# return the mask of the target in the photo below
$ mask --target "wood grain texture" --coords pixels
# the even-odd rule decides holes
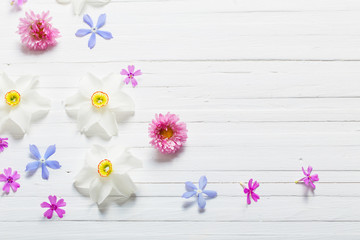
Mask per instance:
[[[7,1],[0,1],[0,69],[14,79],[25,74],[37,75],[39,79],[39,93],[52,99],[52,108],[47,117],[33,124],[30,133],[21,139],[10,137],[10,146],[0,157],[0,169],[10,166],[21,171],[21,187],[16,194],[0,195],[0,239],[109,239],[328,239],[360,239],[360,160],[360,95],[359,91],[360,65],[360,2],[356,0],[220,0],[114,0],[102,8],[86,7],[85,11],[95,18],[103,12],[108,16],[105,28],[113,33],[114,39],[107,41],[99,38],[96,47],[90,51],[87,47],[87,39],[74,37],[75,30],[86,26],[80,16],[73,16],[71,6],[57,4],[55,0],[29,0],[21,11],[12,10]],[[108,141],[98,138],[88,138],[78,133],[75,122],[65,114],[63,100],[76,92],[79,79],[88,71],[101,77],[113,72],[118,72],[129,64],[134,64],[144,71],[137,88],[126,87],[125,91],[135,99],[137,111],[132,118],[119,124],[119,135]],[[72,185],[74,176],[82,166],[85,153],[92,144],[112,145],[121,144],[130,148],[132,153],[144,161],[144,168],[130,172],[138,188],[136,195],[127,202],[120,205],[113,196],[100,209],[88,198],[78,193]],[[16,32],[19,18],[28,10],[41,11],[50,10],[54,26],[59,28],[62,36],[55,48],[43,53],[32,53],[22,48]],[[173,157],[163,156],[150,146],[146,130],[155,113],[178,113],[189,129],[189,139],[184,149]],[[49,181],[42,181],[40,172],[28,178],[23,171],[29,160],[28,144],[37,144],[43,152],[47,146],[56,143],[58,152],[53,156],[63,165],[59,171],[51,171]],[[207,175],[209,181],[208,188],[218,191],[218,198],[209,200],[205,211],[199,211],[194,201],[181,199],[185,181],[197,181],[201,175]],[[66,214],[63,219],[44,220],[40,204],[52,193],[67,200]],[[301,184],[293,183],[302,176],[301,165],[312,165],[321,178],[315,191],[310,191]],[[260,202],[248,206],[239,181],[245,182],[253,177],[260,182]],[[5,130],[0,136],[8,136]]]

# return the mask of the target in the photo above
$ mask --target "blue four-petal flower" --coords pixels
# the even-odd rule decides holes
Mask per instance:
[[[91,18],[87,13],[83,17],[84,22],[88,24],[89,25],[91,29],[80,29],[74,34],[78,37],[82,37],[87,35],[91,33],[90,39],[89,39],[88,43],[88,47],[91,49],[95,46],[96,42],[96,34],[97,34],[107,40],[112,39],[113,37],[111,33],[107,31],[104,31],[98,30],[105,25],[106,19],[106,14],[101,14],[98,19],[96,26],[95,27]]]
[[[47,168],[48,167],[52,168],[53,169],[59,169],[61,166],[58,161],[56,161],[48,160],[48,158],[54,154],[56,150],[56,146],[54,145],[49,146],[46,151],[44,157],[42,157],[36,145],[29,145],[30,151],[32,155],[38,160],[27,164],[26,169],[25,171],[29,172],[33,172],[37,170],[41,165],[42,169],[42,178],[47,180],[49,177],[49,172]]]
[[[210,198],[216,197],[218,192],[210,190],[205,190],[205,188],[207,184],[207,180],[206,176],[202,176],[199,181],[199,188],[196,187],[193,183],[189,181],[185,183],[185,185],[187,192],[186,192],[181,196],[184,198],[188,198],[192,197],[196,195],[197,199],[198,205],[201,209],[205,208],[206,202],[205,197],[202,195],[205,194]]]

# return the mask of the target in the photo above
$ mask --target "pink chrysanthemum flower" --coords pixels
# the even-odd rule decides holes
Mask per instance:
[[[36,14],[32,11],[29,12],[31,13],[25,12],[26,18],[20,18],[20,23],[18,27],[18,32],[21,36],[21,42],[25,45],[30,49],[35,50],[45,50],[49,47],[54,46],[57,44],[56,38],[60,37],[58,29],[54,28],[50,23],[51,19],[53,18],[49,17],[49,12],[43,12],[40,14]]]
[[[150,142],[153,146],[163,153],[174,153],[180,149],[187,139],[187,130],[185,122],[178,122],[179,120],[178,116],[174,114],[167,113],[166,115],[158,114],[155,115],[155,119],[150,123],[149,130],[149,135],[152,139]]]
[[[28,1],[26,0],[12,0],[11,3],[11,5],[15,5],[20,7],[21,6]]]
[[[20,180],[20,174],[17,173],[17,171],[14,171],[13,175],[12,173],[12,169],[10,168],[6,169],[4,169],[4,174],[1,174],[0,177],[0,182],[5,182],[4,186],[3,187],[3,191],[7,193],[7,195],[10,191],[10,187],[13,191],[15,193],[20,186],[20,184],[16,182],[19,178]]]

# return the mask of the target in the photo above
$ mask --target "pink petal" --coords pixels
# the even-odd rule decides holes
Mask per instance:
[[[17,190],[20,186],[20,184],[16,182],[14,182],[10,184],[11,187],[14,192],[18,191]]]
[[[48,203],[47,202],[43,202],[43,204],[42,202],[40,206],[43,208],[50,208],[51,205]]]
[[[12,169],[10,168],[6,169],[4,169],[4,173],[6,177],[12,176],[11,175]]]
[[[129,73],[133,73],[135,69],[135,66],[133,65],[129,65],[128,68]]]
[[[260,198],[259,195],[255,194],[257,193],[252,192],[252,194],[251,194],[254,201],[257,202],[258,199]]]
[[[141,70],[136,70],[138,71],[135,71],[133,75],[135,76],[139,76],[143,74],[142,73]]]
[[[64,199],[60,199],[57,203],[58,208],[59,207],[62,207],[66,206],[66,202],[64,202]]]
[[[13,176],[13,180],[17,180],[20,179],[20,174],[16,173],[18,172],[16,171],[14,172],[12,178]]]
[[[259,184],[256,180],[253,185],[253,190],[254,190],[259,187]]]
[[[52,209],[48,209],[48,210],[44,212],[44,217],[48,217],[46,218],[51,219],[53,214],[53,210]]]
[[[130,78],[127,77],[127,79],[126,77],[124,81],[127,85],[130,81]]]
[[[122,69],[120,73],[122,75],[128,75],[129,74],[127,70],[123,69]]]
[[[309,185],[309,179],[308,178],[304,178],[304,183],[307,185]]]
[[[7,177],[3,174],[1,174],[0,177],[0,182],[4,182],[7,181]]]
[[[308,166],[308,175],[312,174],[311,173],[313,168],[310,166]]]
[[[3,187],[3,191],[7,193],[11,192],[10,191],[10,184],[9,183],[5,183],[5,185]]]
[[[251,189],[252,189],[252,185],[253,179],[250,179],[248,183],[248,188]]]
[[[304,174],[305,176],[309,176],[308,175],[304,169],[302,166],[303,175]]]
[[[311,186],[311,187],[315,189],[316,187],[312,181],[309,181],[309,182]]]
[[[318,174],[315,174],[311,176],[311,179],[314,181],[319,181],[319,179]]]
[[[244,188],[244,192],[245,194],[249,193],[249,189],[248,188]]]
[[[247,196],[247,204],[251,205],[249,204],[251,204],[250,193],[248,193]]]
[[[48,198],[51,204],[54,205],[56,204],[57,198],[55,195],[53,196],[50,195]]]
[[[135,87],[138,85],[138,84],[135,78],[134,78],[132,79],[131,80],[132,86]]]
[[[64,213],[65,215],[65,210],[58,208],[55,210],[57,214],[60,218],[63,218]]]

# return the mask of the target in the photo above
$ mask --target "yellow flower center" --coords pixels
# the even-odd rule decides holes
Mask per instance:
[[[5,100],[8,105],[13,106],[18,105],[20,102],[21,98],[20,94],[16,91],[14,90],[10,90],[12,91],[7,92],[5,96]]]
[[[91,98],[93,106],[99,108],[103,107],[107,105],[109,101],[109,98],[107,94],[101,91],[98,91],[94,93]]]
[[[164,128],[166,129],[162,129],[160,130],[160,134],[163,138],[167,138],[168,139],[172,137],[174,133],[172,129],[169,127]]]
[[[110,175],[112,171],[112,165],[111,161],[107,160],[109,159],[105,159],[101,161],[98,165],[98,172],[101,177],[106,177]]]

